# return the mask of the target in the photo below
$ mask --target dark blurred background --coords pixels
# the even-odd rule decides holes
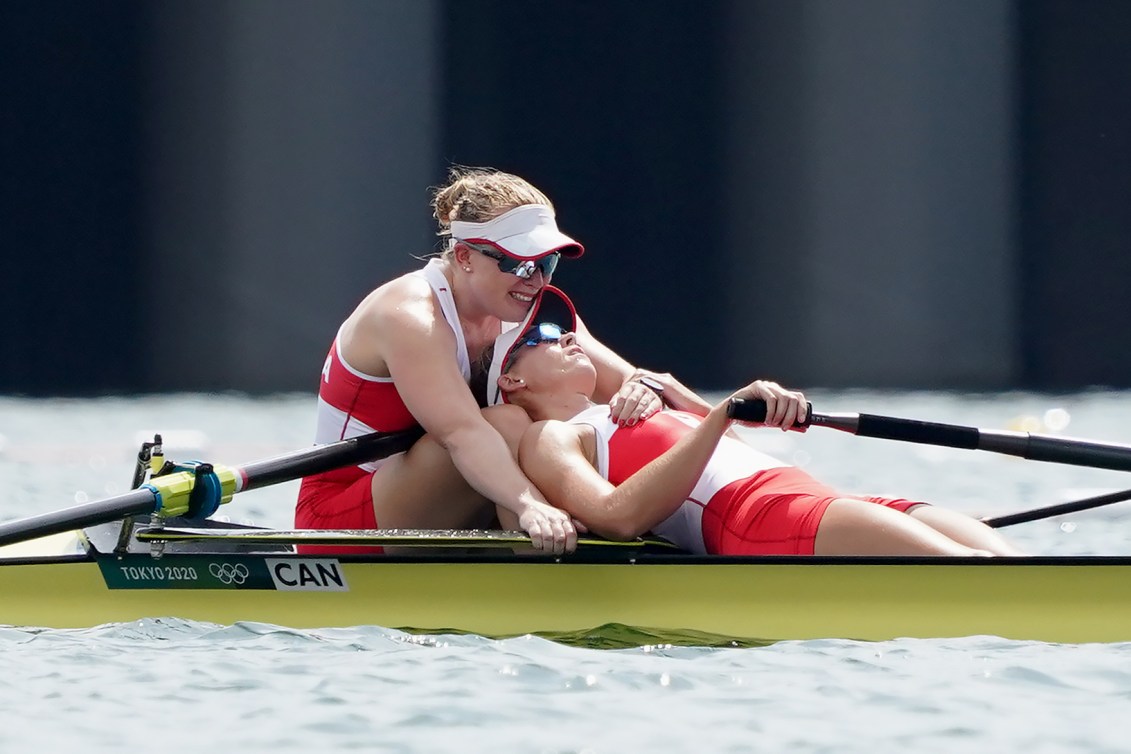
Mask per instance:
[[[1131,3],[1120,0],[584,0],[552,2],[525,0],[142,0],[117,2],[5,0],[0,9],[0,392],[41,395],[188,390],[313,391],[326,349],[339,322],[373,286],[411,268],[436,245],[428,195],[451,164],[488,165],[522,174],[554,198],[561,228],[586,244],[587,255],[556,274],[596,334],[638,364],[677,372],[699,389],[728,388],[760,375],[798,386],[1061,390],[1093,385],[1131,386],[1131,254]]]

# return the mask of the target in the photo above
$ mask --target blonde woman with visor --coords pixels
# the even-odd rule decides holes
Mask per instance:
[[[453,168],[448,184],[434,191],[432,205],[446,249],[422,268],[385,283],[370,293],[340,326],[321,372],[315,443],[327,443],[376,431],[393,432],[420,425],[427,433],[406,452],[370,463],[307,477],[301,485],[295,519],[298,528],[462,528],[488,525],[497,512],[529,534],[536,548],[559,553],[575,548],[577,530],[569,515],[551,505],[516,465],[517,445],[530,420],[520,408],[494,404],[492,396],[472,394],[473,366],[503,332],[522,330],[561,258],[573,259],[583,255],[583,245],[558,230],[553,206],[545,194],[520,177],[492,169]],[[637,370],[593,337],[579,321],[577,338],[584,343],[595,367],[595,398],[607,403],[614,421],[632,425],[662,408],[658,394],[635,378]],[[330,548],[306,547],[305,552],[330,552]]]

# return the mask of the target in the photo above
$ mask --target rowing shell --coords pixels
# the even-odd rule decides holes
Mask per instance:
[[[607,548],[596,542],[562,557],[513,553],[505,536],[492,539],[490,549],[446,546],[426,537],[418,554],[309,556],[293,552],[294,533],[217,525],[206,529],[141,529],[123,549],[119,524],[88,528],[80,536],[60,534],[0,550],[0,624],[70,628],[169,616],[221,624],[252,621],[302,628],[375,625],[421,633],[467,632],[493,637],[533,634],[590,645],[666,643],[750,645],[790,639],[836,638],[874,640],[992,635],[1013,639],[1055,642],[1131,642],[1131,557],[935,558],[723,557],[679,554],[645,541]],[[354,533],[355,544],[373,544],[383,532]]]

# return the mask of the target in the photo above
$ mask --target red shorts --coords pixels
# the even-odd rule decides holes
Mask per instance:
[[[351,481],[328,479],[323,475],[302,479],[295,514],[295,527],[301,529],[377,529],[372,493],[372,472]],[[299,553],[331,555],[383,553],[383,547],[304,545],[297,548]]]
[[[727,486],[714,495],[704,510],[702,522],[704,541],[708,553],[730,555],[812,555],[819,522],[833,499],[846,498],[876,503],[903,512],[923,503],[902,499],[845,495],[824,485],[796,467],[786,467],[765,470]]]

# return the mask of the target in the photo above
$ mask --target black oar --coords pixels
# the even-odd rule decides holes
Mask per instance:
[[[982,519],[983,523],[995,528],[1033,521],[1064,514],[1068,514],[1103,506],[1131,500],[1131,490],[1124,490],[1069,502],[1052,505],[1020,512]]]
[[[424,433],[419,428],[396,433],[373,433],[337,442],[305,449],[238,467],[209,467],[205,472],[200,466],[194,471],[181,471],[153,478],[147,486],[116,496],[49,513],[0,524],[0,546],[119,519],[127,516],[153,513],[159,508],[165,515],[176,516],[190,511],[193,494],[203,473],[214,474],[220,480],[215,491],[225,503],[235,492],[269,486],[334,469],[367,462],[406,450]]]
[[[804,425],[828,427],[861,436],[964,449],[984,450],[1035,460],[1131,472],[1131,446],[1012,431],[992,430],[867,414],[846,413],[824,414],[810,412]],[[728,407],[728,416],[743,421],[760,422],[765,420],[766,404],[760,400],[732,399]]]

